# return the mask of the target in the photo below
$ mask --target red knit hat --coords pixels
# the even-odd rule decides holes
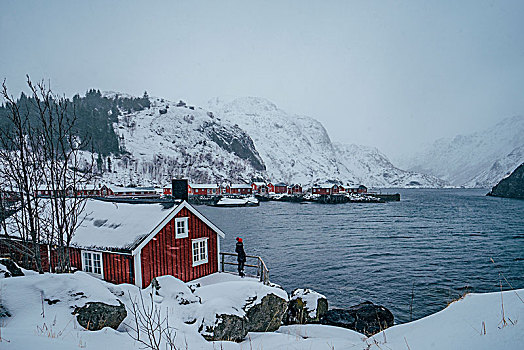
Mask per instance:
[[[242,242],[242,238],[238,237],[235,239],[239,242]]]

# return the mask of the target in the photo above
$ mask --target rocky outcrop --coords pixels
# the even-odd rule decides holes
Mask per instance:
[[[351,329],[369,336],[379,332],[393,325],[394,321],[394,316],[388,309],[382,306],[376,305],[368,301],[351,307],[348,309],[336,309],[328,310],[325,315],[321,318],[321,323],[325,325],[331,325]]]
[[[321,318],[328,310],[328,302],[326,296],[309,289],[295,289],[291,294],[287,312],[285,320],[285,324],[298,324],[319,323]]]
[[[247,327],[246,329],[247,319],[236,315],[221,314],[216,316],[217,321],[216,322],[215,327],[206,327],[205,332],[200,331],[203,335],[205,339],[212,341],[234,341],[239,342],[244,339],[248,332]]]
[[[261,302],[249,308],[246,314],[248,322],[247,323],[247,327],[248,332],[269,332],[276,331],[281,326],[283,318],[286,313],[288,305],[287,306],[287,301],[273,294],[268,294],[262,298]]]
[[[270,293],[262,298],[260,302],[256,302],[256,297],[247,301],[241,312],[242,316],[233,313],[229,314],[225,313],[215,315],[215,320],[211,323],[205,320],[198,331],[208,340],[217,341],[229,340],[230,341],[242,341],[246,336],[248,332],[271,332],[277,330],[281,325],[287,310],[287,300],[284,299],[274,294]]]
[[[523,163],[513,171],[508,177],[503,179],[496,185],[492,189],[488,194],[489,196],[493,196],[511,198],[524,199],[524,163]]]
[[[95,331],[100,330],[105,327],[110,327],[116,330],[127,315],[126,307],[119,301],[119,306],[110,305],[100,302],[89,302],[82,307],[78,308],[77,307],[73,313],[77,316],[78,323],[87,330]]]
[[[228,152],[236,154],[239,157],[248,161],[252,165],[254,169],[265,172],[266,168],[263,161],[255,147],[253,141],[247,133],[235,125],[233,134],[229,129],[220,126],[214,123],[207,123],[203,126],[209,138],[220,146],[220,147]]]
[[[0,259],[0,273],[3,273],[5,278],[10,277],[24,276],[24,274],[20,268],[16,263],[9,259]]]

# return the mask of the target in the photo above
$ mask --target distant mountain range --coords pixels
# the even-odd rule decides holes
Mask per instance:
[[[69,102],[69,111],[76,111],[77,123],[74,130],[80,137],[87,135],[89,142],[84,150],[88,156],[94,151],[103,181],[120,185],[163,185],[176,175],[186,176],[194,182],[211,182],[265,180],[276,182],[300,183],[307,187],[314,183],[329,182],[381,188],[392,187],[428,187],[435,188],[451,186],[490,188],[524,161],[524,118],[520,116],[509,118],[484,131],[438,140],[419,153],[399,161],[400,167],[393,165],[389,159],[376,148],[348,143],[333,143],[323,125],[314,118],[288,113],[264,98],[247,97],[226,101],[217,98],[210,101],[207,106],[195,106],[148,96],[146,92],[141,98],[114,92],[102,92],[91,89],[84,96],[76,95]],[[34,120],[38,112],[30,98],[22,94],[16,103]],[[9,127],[6,106],[0,106],[0,127]]]
[[[439,177],[454,186],[490,188],[502,178],[510,173],[524,161],[524,116],[515,116],[504,120],[485,130],[467,135],[459,135],[453,138],[439,139],[418,154],[400,163],[407,169]]]
[[[364,184],[369,187],[441,187],[446,183],[435,177],[398,169],[378,149],[356,145],[333,144],[322,124],[313,118],[290,114],[280,109],[270,101],[261,98],[247,97],[227,102],[216,99],[212,100],[206,108],[188,105],[182,102],[176,103],[159,98],[150,98],[150,107],[143,110],[121,113],[113,126],[118,138],[122,154],[112,156],[110,173],[108,161],[103,159],[104,179],[113,183],[139,185],[167,183],[173,175],[183,175],[196,182],[247,181],[254,179],[298,183],[305,185],[328,181],[356,184]],[[116,93],[105,93],[108,98]]]

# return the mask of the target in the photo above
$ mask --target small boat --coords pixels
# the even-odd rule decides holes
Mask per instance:
[[[224,197],[219,200],[213,204],[213,206],[222,207],[240,207],[253,206],[257,206],[259,205],[259,201],[254,197],[240,198],[232,198]]]

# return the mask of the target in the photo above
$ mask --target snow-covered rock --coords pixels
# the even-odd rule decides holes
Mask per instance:
[[[363,334],[370,336],[394,325],[394,315],[386,308],[384,306],[376,305],[368,301],[352,306],[347,309],[334,309],[328,310],[321,320],[322,324],[337,326],[351,329]]]
[[[328,303],[327,298],[323,295],[310,289],[296,289],[291,293],[287,315],[286,320],[286,324],[294,324],[319,323],[321,318],[328,310]]]
[[[10,259],[0,259],[0,278],[16,277],[20,276],[24,276],[24,274],[22,270],[15,262]]]
[[[252,331],[256,332],[273,331],[279,328],[287,308],[288,297],[286,292],[279,288],[261,284],[258,280],[250,278],[239,279],[235,276],[224,274],[216,274],[211,277],[205,277],[193,282],[202,286],[195,288],[195,293],[202,301],[202,321],[199,332],[208,339],[217,340],[242,340],[248,332]],[[215,280],[211,283],[207,280],[211,279]]]
[[[456,186],[479,187],[490,187],[524,161],[524,117],[520,116],[505,119],[492,127],[485,130],[467,135],[459,135],[453,138],[439,139],[420,153],[402,161],[402,165],[410,170],[434,175]]]

